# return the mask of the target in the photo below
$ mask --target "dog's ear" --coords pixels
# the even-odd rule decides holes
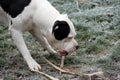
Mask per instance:
[[[53,26],[53,28],[52,32],[57,40],[62,40],[68,36],[70,32],[70,27],[66,21],[56,21]]]

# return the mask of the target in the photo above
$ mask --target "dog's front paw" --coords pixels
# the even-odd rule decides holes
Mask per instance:
[[[28,63],[28,65],[31,71],[37,71],[41,70],[41,66],[34,60],[30,60]]]

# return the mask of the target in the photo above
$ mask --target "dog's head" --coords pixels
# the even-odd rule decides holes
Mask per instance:
[[[55,50],[58,52],[59,52],[63,55],[67,55],[67,54],[76,50],[77,48],[78,50],[78,44],[76,40],[75,39],[76,34],[73,24],[67,16],[68,15],[63,15],[61,16],[56,19],[52,28],[52,32],[53,38],[50,43],[50,44],[54,49]]]

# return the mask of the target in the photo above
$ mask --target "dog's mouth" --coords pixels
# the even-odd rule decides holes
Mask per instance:
[[[74,52],[76,49],[74,48],[72,49],[70,50],[72,51],[67,52],[69,51],[63,50],[58,51],[61,56],[66,56],[70,53]]]
[[[60,51],[59,52],[62,57],[63,56],[67,56],[68,54],[68,52],[64,50]]]

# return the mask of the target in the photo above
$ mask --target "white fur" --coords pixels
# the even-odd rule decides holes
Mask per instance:
[[[11,28],[10,29],[12,36],[13,39],[20,52],[21,52],[29,67],[32,71],[41,69],[40,65],[34,60],[30,54],[30,53],[24,41],[23,36],[23,32],[28,31],[41,43],[41,45],[51,53],[53,53],[55,54],[59,52],[57,51],[64,50],[68,52],[71,52],[75,50],[75,48],[78,44],[74,38],[76,34],[73,24],[69,19],[67,15],[60,14],[47,0],[32,0],[32,1],[29,6],[25,7],[24,11],[15,18],[12,18],[13,23]],[[54,23],[56,20],[65,21],[69,24],[70,28],[70,33],[68,37],[63,40],[59,41],[55,39],[53,33],[52,35],[52,30]]]

